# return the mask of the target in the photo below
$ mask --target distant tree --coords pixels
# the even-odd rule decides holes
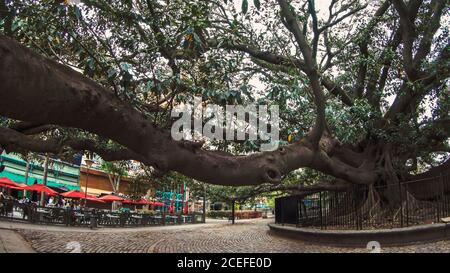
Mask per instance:
[[[110,162],[106,161],[102,161],[101,165],[101,169],[107,173],[108,175],[109,180],[111,184],[113,191],[114,192],[118,193],[120,190],[120,186],[121,178],[128,175],[127,174],[128,169],[130,166],[130,162],[124,161]]]

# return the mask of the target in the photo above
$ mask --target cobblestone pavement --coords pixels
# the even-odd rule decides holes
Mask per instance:
[[[288,252],[301,253],[312,252],[316,253],[335,252],[369,252],[366,248],[343,248],[318,245],[272,235],[267,225],[268,220],[256,220],[238,223],[233,226],[229,224],[219,224],[195,228],[164,229],[154,230],[149,229],[132,232],[119,232],[98,230],[97,232],[77,231],[63,231],[23,229],[17,230],[31,245],[37,252],[103,252],[119,252],[140,253],[144,252],[165,253],[172,253],[223,252],[227,253],[238,252],[271,252],[284,253]],[[450,241],[437,242],[410,246],[382,248],[382,252],[443,252],[450,253]]]
[[[27,242],[16,232],[12,230],[8,230],[2,229],[0,231],[0,253],[33,253],[35,252],[31,247],[28,242]]]

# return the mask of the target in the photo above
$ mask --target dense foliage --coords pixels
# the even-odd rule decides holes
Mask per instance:
[[[168,129],[173,121],[170,117],[171,109],[199,95],[205,103],[228,104],[275,104],[280,106],[281,124],[280,145],[301,142],[320,121],[320,105],[324,104],[325,135],[339,141],[339,145],[366,156],[371,146],[385,153],[389,150],[389,161],[385,156],[373,157],[374,166],[389,165],[386,169],[401,177],[441,163],[449,157],[450,97],[448,86],[450,51],[448,2],[435,0],[385,1],[334,0],[326,1],[230,1],[140,0],[134,1],[84,0],[79,4],[64,1],[0,0],[1,12],[0,31],[44,56],[71,67],[113,91],[117,98],[127,103],[147,117],[156,127]],[[211,194],[245,199],[266,191],[288,189],[293,190],[301,180],[307,186],[322,181],[332,181],[338,171],[328,171],[328,167],[305,166],[308,168],[283,175],[283,187],[267,185],[229,189],[212,185]],[[104,150],[119,150],[123,147],[112,140],[84,130],[54,125],[51,130],[39,132],[38,137],[48,139],[56,137],[62,141],[75,138],[93,141]],[[289,17],[291,11],[310,48],[324,96],[319,103],[313,77],[303,68],[304,46],[299,42]],[[202,148],[221,151],[237,155],[258,151],[260,141],[230,142],[207,142]],[[165,173],[162,178],[151,178],[158,186],[172,188],[181,181],[186,181],[201,194],[203,185],[175,173]],[[411,45],[414,58],[411,65],[408,61],[408,44],[411,37],[414,41]],[[3,118],[2,126],[11,128],[18,120]],[[409,35],[404,15],[412,22],[414,31]],[[151,168],[145,174],[154,175],[159,172]],[[69,148],[63,151],[71,153],[77,150]],[[344,163],[360,167],[340,158]],[[376,177],[386,175],[376,171]],[[282,10],[285,3],[290,11]]]

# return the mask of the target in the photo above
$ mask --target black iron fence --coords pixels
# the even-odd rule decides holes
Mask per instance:
[[[69,208],[47,207],[42,207],[31,204],[21,204],[15,200],[4,200],[0,202],[0,219],[9,220],[24,221],[33,223],[63,225],[67,226],[106,227],[129,227],[176,224],[188,224],[201,223],[203,220],[203,214],[199,213],[181,214],[167,214],[163,213],[159,214],[120,212],[115,212],[103,210],[88,209],[80,210],[73,210]]]
[[[374,186],[356,185],[344,191],[337,192],[323,191],[308,195],[297,195],[277,198],[275,202],[275,222],[281,224],[290,224],[302,227],[309,227],[325,229],[363,229],[392,228],[441,222],[442,218],[450,217],[450,172],[445,172],[438,176],[419,180],[403,182],[381,186]]]

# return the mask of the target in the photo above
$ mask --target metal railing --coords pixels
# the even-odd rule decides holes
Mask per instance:
[[[4,200],[0,202],[0,220],[9,220],[22,221],[40,224],[74,226],[97,227],[137,227],[159,225],[193,224],[202,222],[202,213],[178,214],[154,214],[142,213],[120,212],[115,212],[103,210],[90,209],[74,210],[69,208],[49,207],[42,207],[32,204],[21,204],[15,200]]]
[[[450,217],[450,171],[434,177],[411,181],[399,182],[400,183],[373,187],[362,185],[356,185],[344,191],[337,192],[323,191],[308,195],[297,195],[277,198],[275,202],[275,222],[281,224],[289,224],[301,227],[309,227],[325,229],[364,229],[393,228],[441,222],[442,217]]]

